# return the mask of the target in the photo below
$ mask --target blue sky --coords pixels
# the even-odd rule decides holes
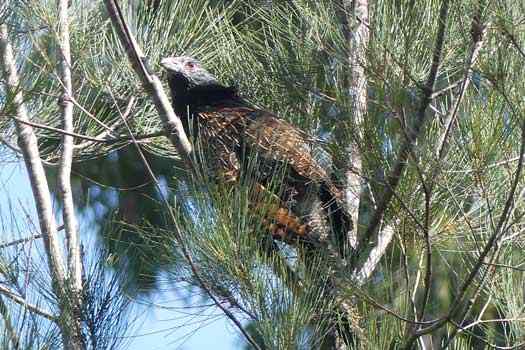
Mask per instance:
[[[197,313],[202,313],[200,309],[190,308],[175,294],[165,288],[163,293],[155,293],[150,297],[151,301],[163,307],[147,306],[136,306],[132,315],[137,320],[128,349],[134,350],[177,349],[193,350],[202,349],[222,350],[239,348],[239,338],[231,325],[215,310],[208,311],[208,315],[193,316]],[[0,161],[0,217],[6,217],[10,204],[14,211],[15,220],[20,222],[20,227],[27,227],[21,220],[27,220],[27,213],[36,221],[32,195],[24,165],[20,162],[16,163],[4,164]],[[84,222],[80,222],[82,236],[84,244],[93,244],[90,239],[93,235],[91,224]],[[9,226],[0,225],[0,243],[17,237],[17,233],[8,232]],[[5,150],[0,145],[0,153],[5,154]],[[23,211],[22,206],[31,210]],[[213,312],[212,317],[208,317],[210,312]],[[25,234],[20,232],[19,236]],[[26,236],[33,234],[29,232]]]

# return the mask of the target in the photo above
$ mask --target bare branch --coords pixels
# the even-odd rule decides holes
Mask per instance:
[[[468,59],[465,63],[465,70],[464,77],[461,84],[460,90],[446,116],[445,123],[445,129],[440,138],[436,150],[436,154],[440,160],[444,157],[446,150],[447,140],[451,132],[459,110],[459,107],[471,82],[472,69],[479,55],[487,29],[487,26],[480,22],[480,16],[479,14],[473,17],[471,27],[472,43]]]
[[[431,66],[428,78],[423,90],[423,95],[413,124],[407,133],[407,138],[401,146],[396,160],[392,170],[386,181],[386,187],[382,197],[378,204],[377,210],[375,211],[361,240],[359,254],[356,255],[355,260],[358,260],[364,249],[376,231],[392,198],[406,166],[408,158],[414,146],[416,140],[426,120],[427,115],[426,111],[431,101],[431,97],[441,59],[442,51],[445,39],[446,24],[448,19],[449,0],[443,0],[440,11],[438,31]]]
[[[41,238],[44,236],[41,234],[37,234],[32,236],[15,240],[10,242],[0,243],[0,249],[7,248],[15,245],[22,244],[36,240]],[[64,226],[62,224],[61,226],[57,227],[57,232],[63,230]]]
[[[98,136],[94,137],[76,133],[74,132],[69,132],[62,129],[26,120],[13,116],[10,117],[17,122],[34,127],[40,129],[51,131],[61,135],[66,135],[71,136],[75,138],[82,139],[86,140],[86,142],[79,144],[75,147],[81,149],[86,147],[93,143],[100,143],[111,144],[120,142],[125,141],[131,141],[131,137],[121,137],[103,138],[99,136],[102,135],[106,137],[108,135],[104,132]],[[154,132],[154,133],[139,135],[134,136],[135,140],[140,140],[153,138],[163,136],[167,136],[165,131]],[[10,146],[15,151],[20,152],[20,149],[13,145]],[[0,142],[4,143],[4,140],[0,138]]]
[[[392,224],[381,230],[381,234],[379,235],[377,244],[370,252],[366,260],[361,269],[355,272],[353,278],[357,283],[358,285],[362,286],[372,275],[380,260],[385,253],[394,235],[396,225]]]
[[[74,148],[74,139],[71,135],[62,134],[62,150],[58,170],[58,193],[63,205],[62,213],[67,245],[68,289],[70,293],[62,295],[61,302],[69,306],[64,328],[68,327],[70,345],[76,349],[85,348],[83,338],[81,321],[79,317],[81,313],[83,289],[82,280],[82,265],[80,240],[71,185],[71,172]],[[60,105],[63,128],[65,132],[73,132],[74,127],[73,114],[73,94],[71,64],[71,56],[69,32],[69,19],[68,14],[69,0],[57,0],[58,14],[58,57],[59,69],[58,73],[63,90]]]
[[[63,134],[62,139],[62,150],[58,172],[58,191],[63,204],[63,219],[67,241],[68,255],[67,259],[69,278],[76,302],[80,302],[80,296],[82,289],[82,264],[80,256],[80,242],[79,238],[78,225],[75,212],[71,186],[71,171],[73,156],[73,148],[74,140],[72,136]],[[68,0],[58,0],[59,29],[58,36],[59,52],[59,73],[63,87],[63,93],[60,105],[61,109],[63,129],[67,132],[73,132],[73,105],[71,101],[73,94],[71,68],[71,58],[69,32],[68,5]]]
[[[368,86],[367,77],[365,72],[366,56],[370,35],[368,24],[368,0],[359,0],[353,1],[341,0],[338,10],[343,32],[346,42],[347,50],[348,70],[351,76],[348,87],[352,106],[352,115],[348,117],[355,123],[356,136],[358,143],[364,142],[365,138],[365,119],[368,112]],[[350,151],[348,162],[354,170],[346,170],[345,201],[353,222],[354,227],[348,234],[348,243],[354,250],[358,250],[359,214],[359,210],[363,191],[367,185],[363,172],[361,149],[354,146]],[[358,23],[351,32],[349,21],[355,17],[359,19]]]
[[[50,131],[55,132],[62,135],[65,135],[94,142],[105,143],[114,142],[114,140],[103,139],[89,136],[76,133],[68,131],[63,129],[57,128],[23,119],[19,117],[11,116],[12,119],[19,123],[29,126]]]
[[[75,304],[81,302],[82,286],[82,262],[80,256],[80,239],[78,229],[78,225],[75,213],[75,205],[73,201],[73,192],[71,188],[71,167],[73,160],[73,146],[74,140],[72,136],[63,134],[62,137],[62,152],[58,169],[58,192],[63,204],[62,216],[64,221],[64,227],[66,234],[68,255],[67,260],[69,278]],[[59,73],[63,88],[63,92],[60,105],[62,116],[62,124],[65,132],[73,132],[73,104],[71,100],[73,96],[73,88],[71,74],[71,52],[69,40],[68,0],[58,0],[58,43],[60,48],[58,60],[59,64]],[[79,304],[74,307],[80,307]]]
[[[431,99],[435,99],[440,96],[453,89],[462,84],[463,84],[464,80],[465,79],[460,79],[441,89],[436,91],[431,95]]]
[[[175,114],[168,98],[162,87],[162,84],[158,77],[150,71],[146,65],[146,59],[127,26],[116,0],[105,0],[106,7],[110,16],[113,25],[128,56],[128,58],[133,68],[140,79],[144,88],[152,98],[156,108],[162,120],[167,133],[171,141],[183,158],[189,161],[192,150],[191,144],[184,130],[181,120]]]
[[[36,306],[29,303],[23,298],[4,286],[0,285],[0,294],[1,294],[18,304],[22,306],[31,312],[52,321],[56,321],[57,318],[48,312],[43,310]]]
[[[28,172],[39,219],[41,231],[43,235],[48,262],[52,277],[55,292],[58,296],[62,293],[64,285],[64,271],[62,254],[59,243],[56,236],[57,232],[55,220],[53,214],[52,202],[42,162],[41,161],[37,143],[37,139],[31,126],[17,121],[16,127],[19,138],[19,146],[22,151]],[[29,117],[23,102],[22,92],[18,91],[19,83],[15,62],[11,46],[8,40],[8,33],[6,24],[0,25],[0,58],[6,79],[6,85],[7,91],[16,92],[13,99],[19,121],[29,121]]]
[[[7,248],[15,245],[22,244],[38,239],[42,238],[43,236],[42,234],[39,234],[24,238],[23,238],[8,242],[0,244],[0,249]]]

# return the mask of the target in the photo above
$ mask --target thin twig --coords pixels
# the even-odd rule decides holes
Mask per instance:
[[[108,139],[99,137],[100,136],[94,137],[90,136],[67,131],[63,129],[57,128],[50,126],[30,121],[21,119],[14,116],[9,117],[17,122],[31,126],[40,129],[51,131],[56,133],[60,135],[66,135],[71,136],[75,138],[86,140],[90,143],[96,142],[101,143],[111,144],[126,141],[131,141],[131,137],[120,137]],[[158,131],[152,133],[140,135],[135,135],[135,140],[143,140],[162,136],[166,136],[166,131]],[[21,150],[17,147],[13,147],[13,151],[14,150],[18,152]],[[75,147],[78,148],[85,148],[83,147]],[[80,146],[84,143],[77,145]]]
[[[3,249],[15,245],[27,243],[43,237],[43,235],[41,234],[37,234],[32,236],[31,236],[4,243],[0,243],[0,249]],[[62,225],[58,227],[57,228],[57,232],[60,232],[65,227]]]
[[[504,264],[496,263],[483,262],[483,264],[489,266],[506,268],[522,272],[525,272],[525,268],[521,267]]]
[[[88,140],[93,142],[106,143],[113,141],[114,140],[101,139],[85,135],[80,134],[62,129],[53,127],[23,119],[19,117],[11,116],[11,118],[17,122],[33,127],[50,131],[52,131],[61,135],[65,135],[70,136],[81,139]]]
[[[424,282],[425,284],[422,301],[420,308],[420,314],[418,315],[418,319],[425,319],[425,313],[430,297],[430,293],[432,285],[432,243],[430,237],[430,233],[432,198],[433,191],[432,190],[432,183],[429,187],[427,185],[422,171],[418,165],[416,165],[417,173],[419,174],[421,183],[424,190],[425,200],[425,210],[424,215],[425,219],[423,232],[425,239],[425,251],[426,261]]]
[[[112,134],[113,140],[120,139],[113,136],[113,132],[122,124],[119,118],[118,120],[106,130],[102,132],[95,137],[98,139],[105,139]],[[131,97],[125,110],[123,114],[124,118],[128,119],[131,114],[134,105],[136,100],[135,97]],[[76,149],[82,149],[88,147],[94,143],[91,141],[86,141],[81,143],[73,146]]]
[[[464,82],[464,79],[460,79],[450,84],[444,88],[443,88],[432,93],[431,98],[433,100],[449,91],[453,89]]]
[[[459,111],[459,107],[471,82],[472,69],[478,57],[483,44],[487,26],[480,22],[480,14],[478,14],[473,17],[471,27],[472,43],[470,53],[465,65],[465,72],[461,84],[459,93],[448,112],[445,121],[445,128],[439,139],[436,150],[436,154],[440,160],[445,156],[447,140],[451,132]]]
[[[57,319],[56,317],[36,306],[29,303],[23,298],[12,291],[8,288],[0,284],[0,293],[14,302],[20,305],[28,310],[33,313],[41,316],[47,319],[52,321],[56,321]]]
[[[519,44],[517,40],[514,35],[512,35],[504,26],[502,29],[503,34],[508,37],[512,45],[525,60],[525,51]]]
[[[63,96],[64,100],[72,103],[91,119],[96,123],[106,130],[109,133],[106,135],[110,135],[112,131],[110,126],[107,125],[94,116],[93,114],[88,111],[79,103],[76,100],[73,96]]]
[[[393,311],[387,307],[376,301],[366,293],[360,293],[359,295],[364,301],[385,312],[400,320],[405,322],[409,324],[422,325],[430,325],[435,324],[435,323],[440,321],[440,319],[425,321],[414,321],[400,315],[394,311]]]
[[[20,148],[6,139],[5,137],[1,136],[0,137],[0,143],[4,144],[6,147],[10,149],[16,153],[20,153],[22,152]]]
[[[30,237],[23,238],[19,239],[13,241],[0,244],[0,249],[3,249],[12,246],[20,244],[22,244],[38,239],[42,238],[43,235],[41,234],[37,234]]]
[[[514,162],[519,160],[519,156],[515,157],[514,157],[507,160],[500,161],[487,165],[486,167],[473,169],[457,170],[450,170],[444,172],[448,173],[467,173],[480,172],[483,170],[487,170]]]

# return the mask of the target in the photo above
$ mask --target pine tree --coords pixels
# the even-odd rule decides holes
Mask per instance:
[[[0,114],[2,163],[15,154],[26,161],[33,183],[41,236],[29,239],[43,250],[42,265],[25,266],[19,256],[33,249],[11,241],[1,245],[0,309],[6,348],[44,347],[103,348],[114,346],[97,340],[116,338],[126,321],[124,294],[136,295],[153,291],[161,274],[174,289],[188,289],[210,301],[230,320],[251,349],[377,349],[517,347],[524,341],[522,243],[525,183],[523,173],[525,147],[524,84],[525,36],[521,21],[523,4],[513,1],[395,1],[371,0],[218,1],[192,0],[132,2],[109,0],[102,3],[88,1],[30,2],[9,1],[0,5],[1,47]],[[277,242],[269,235],[264,210],[275,198],[261,195],[258,210],[253,211],[253,187],[245,180],[226,188],[210,178],[199,150],[198,141],[190,145],[158,82],[168,86],[159,61],[174,54],[196,56],[222,81],[236,87],[251,104],[268,109],[317,140],[331,177],[344,191],[354,225],[343,245],[323,244],[313,247],[297,242]],[[95,213],[104,253],[94,264],[81,256],[82,235],[76,232],[78,213]],[[126,277],[104,282],[104,269],[111,269]],[[39,277],[26,286],[20,272],[29,269]],[[54,221],[63,213],[64,235],[59,234]],[[31,324],[16,322],[26,315],[31,317]],[[60,204],[60,212],[53,211],[51,199]],[[134,53],[130,36],[142,52]],[[14,59],[5,53],[8,45],[14,52]],[[276,173],[274,182],[277,189],[281,174]],[[55,253],[65,247],[64,258]],[[103,305],[111,305],[102,318]],[[8,79],[15,71],[19,81]]]

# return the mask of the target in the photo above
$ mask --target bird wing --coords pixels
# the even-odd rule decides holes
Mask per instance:
[[[199,112],[199,120],[207,125],[204,130],[210,145],[217,144],[225,145],[232,153],[246,146],[249,150],[255,152],[260,159],[271,164],[280,163],[290,168],[304,180],[300,181],[319,183],[320,187],[320,195],[325,207],[337,216],[342,216],[337,225],[351,227],[351,221],[346,212],[342,192],[332,181],[325,168],[319,160],[314,156],[312,139],[302,131],[271,113],[266,111],[244,106],[225,106],[219,107],[215,106]],[[236,169],[237,173],[239,168],[237,163]]]
[[[318,162],[312,154],[312,144],[307,140],[306,136],[302,131],[283,120],[279,119],[274,115],[268,112],[259,110],[255,110],[251,112],[251,121],[244,130],[244,134],[246,138],[246,142],[257,150],[258,154],[269,159],[285,163],[294,169],[298,174],[307,179],[318,182],[328,178],[326,170],[320,166]]]
[[[310,138],[298,128],[268,112],[260,110],[253,110],[250,116],[251,121],[245,128],[243,134],[249,147],[253,147],[259,156],[273,161],[277,161],[290,167],[299,175],[308,181],[319,184],[319,196],[324,208],[328,213],[341,245],[343,248],[346,234],[353,226],[351,217],[346,209],[343,192],[333,182],[320,161],[315,156]]]

